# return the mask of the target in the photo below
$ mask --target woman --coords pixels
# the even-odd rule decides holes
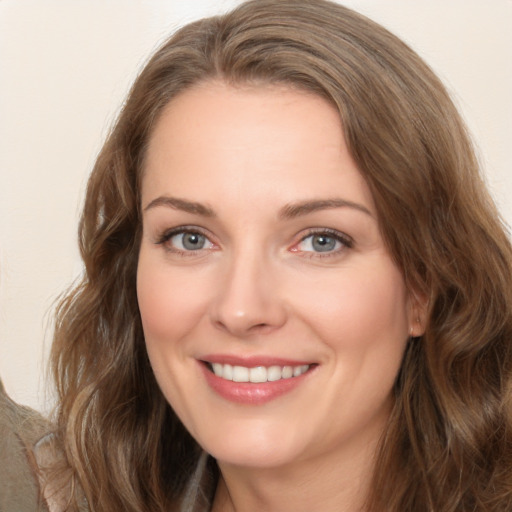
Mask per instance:
[[[258,0],[244,4],[223,17],[201,20],[180,30],[156,52],[135,83],[90,178],[80,229],[81,250],[86,270],[81,284],[60,304],[52,358],[60,400],[55,438],[64,455],[50,476],[53,490],[59,481],[70,501],[52,508],[78,509],[82,491],[91,510],[230,510],[503,511],[512,509],[510,416],[511,260],[510,244],[485,188],[464,125],[441,83],[413,51],[381,27],[344,7],[320,0]]]

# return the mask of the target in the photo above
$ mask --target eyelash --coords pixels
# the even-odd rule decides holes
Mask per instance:
[[[327,228],[323,228],[319,229],[315,229],[309,230],[307,234],[301,238],[299,242],[295,244],[291,250],[294,252],[300,253],[302,257],[313,258],[325,258],[339,256],[340,253],[347,249],[352,249],[354,245],[353,239],[342,233],[336,230]],[[319,251],[300,251],[297,247],[309,238],[315,236],[324,236],[333,239],[341,244],[343,246],[337,250],[327,251],[323,253]]]
[[[300,253],[301,257],[312,258],[326,258],[336,256],[345,250],[353,248],[354,244],[353,240],[346,235],[336,230],[327,228],[310,229],[306,235],[302,236],[300,240],[291,247],[291,252]],[[213,244],[207,234],[203,231],[194,226],[181,226],[166,231],[159,236],[156,242],[157,245],[163,245],[166,251],[183,256],[197,256],[200,251],[205,250],[202,248],[195,250],[182,250],[172,246],[166,245],[174,236],[186,234],[194,235],[195,234],[206,238],[209,243]],[[316,236],[322,236],[333,239],[343,245],[339,249],[322,252],[320,251],[306,251],[297,249],[298,246],[309,238]]]
[[[206,233],[196,227],[181,226],[164,232],[157,238],[156,244],[164,246],[165,250],[171,253],[177,254],[180,256],[195,256],[204,249],[202,248],[195,250],[182,250],[167,244],[174,236],[187,234],[194,235],[198,235],[204,237],[210,244],[214,244]]]

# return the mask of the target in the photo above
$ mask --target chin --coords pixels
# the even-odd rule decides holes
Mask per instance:
[[[202,447],[221,464],[250,468],[273,468],[285,465],[298,459],[301,450],[296,445],[295,447],[283,442],[284,435],[269,432],[262,429],[249,432],[239,429],[236,433],[224,431],[221,437],[215,439],[210,436],[202,442],[198,440]]]
[[[225,449],[213,450],[214,453],[208,451],[217,461],[221,466],[223,464],[242,468],[263,469],[273,469],[284,466],[294,461],[295,458],[290,454],[276,451],[269,452],[267,446],[262,449],[253,448],[252,451],[245,450],[242,452],[241,450]]]

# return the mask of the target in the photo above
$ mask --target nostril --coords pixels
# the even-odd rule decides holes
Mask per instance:
[[[246,332],[250,335],[259,334],[266,334],[271,332],[277,328],[277,326],[273,326],[272,324],[266,323],[257,323],[248,328]]]
[[[238,319],[239,321],[224,322],[221,320],[216,320],[213,325],[218,329],[229,332],[238,337],[244,337],[248,335],[259,334],[264,334],[271,331],[275,328],[271,324],[264,322],[255,323],[251,324],[250,322],[240,321],[242,319]]]

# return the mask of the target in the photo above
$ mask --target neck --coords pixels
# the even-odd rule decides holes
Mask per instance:
[[[316,459],[305,460],[290,465],[271,468],[250,468],[235,466],[219,462],[221,474],[213,505],[212,512],[259,512],[263,510],[270,512],[309,512],[313,510],[321,510],[325,512],[363,512],[373,471],[376,446],[376,442],[363,447],[347,449],[342,458],[337,450]]]

